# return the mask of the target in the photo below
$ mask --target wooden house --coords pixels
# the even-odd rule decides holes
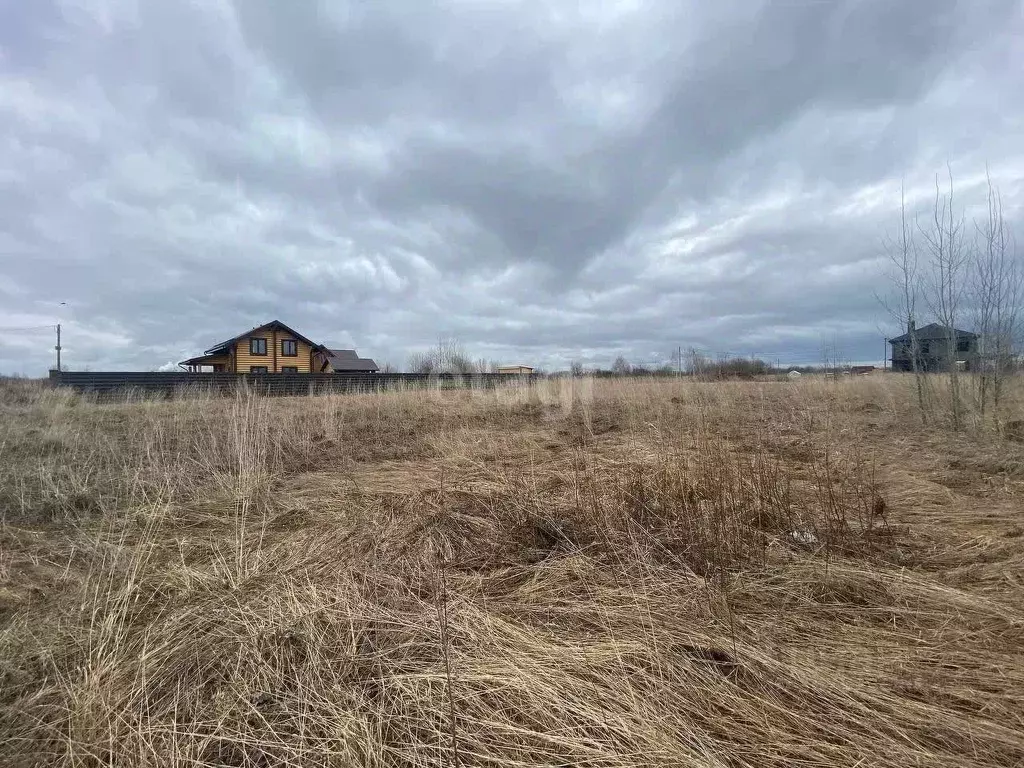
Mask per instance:
[[[202,355],[182,361],[179,365],[187,370],[261,374],[275,373],[294,374],[348,372],[372,373],[379,369],[372,359],[359,358],[353,350],[332,349],[311,340],[279,321],[275,320],[221,342],[206,350]]]
[[[512,365],[508,366],[497,366],[497,373],[502,374],[532,374],[534,370],[533,367],[522,365]]]

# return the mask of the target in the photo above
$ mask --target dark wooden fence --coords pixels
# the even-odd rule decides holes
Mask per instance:
[[[50,371],[50,383],[55,386],[72,388],[79,392],[113,396],[139,392],[146,395],[185,396],[191,393],[208,393],[227,394],[245,390],[261,394],[291,396],[330,393],[372,392],[388,389],[413,388],[492,388],[496,386],[534,380],[534,375],[514,374],[425,374],[401,373],[270,374],[197,373],[183,372],[64,372]]]

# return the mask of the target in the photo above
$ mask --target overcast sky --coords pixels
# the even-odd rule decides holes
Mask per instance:
[[[0,372],[42,375],[53,360],[52,324],[63,323],[66,366],[72,368],[149,370],[183,359],[256,324],[278,318],[308,336],[397,364],[443,337],[458,338],[472,356],[557,368],[574,359],[606,366],[619,353],[634,361],[668,360],[679,345],[813,363],[829,343],[851,361],[881,360],[884,333],[896,331],[874,297],[883,282],[879,243],[896,221],[901,177],[913,204],[926,204],[937,172],[950,163],[964,205],[977,202],[987,162],[1012,220],[1024,219],[1024,3],[1006,0],[723,1],[342,0],[0,0],[0,329]]]

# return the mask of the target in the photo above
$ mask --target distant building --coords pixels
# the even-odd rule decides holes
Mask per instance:
[[[497,366],[497,373],[502,374],[532,374],[534,370],[533,367],[522,365],[515,365],[511,366]]]
[[[372,373],[379,369],[372,359],[359,358],[354,350],[337,350],[314,342],[277,320],[252,329],[213,346],[202,355],[180,362],[180,366],[192,371],[211,370],[217,372],[266,374],[271,373],[307,373],[357,372]]]
[[[978,368],[979,347],[977,334],[941,325],[937,323],[931,323],[918,329],[911,320],[907,333],[889,340],[892,350],[892,371],[913,371],[913,356],[914,342],[916,338],[918,370],[928,372],[950,371],[955,364],[958,369],[970,371]],[[953,338],[952,353],[950,349],[950,330]]]

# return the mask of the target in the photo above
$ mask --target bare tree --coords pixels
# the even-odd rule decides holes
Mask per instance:
[[[839,376],[847,366],[847,358],[845,358],[840,347],[838,335],[834,331],[831,341],[823,340],[822,345],[822,357],[823,369],[827,376],[831,374],[837,382]]]
[[[570,364],[570,375],[574,378],[581,378],[584,374],[584,368],[581,362],[573,360]]]
[[[430,374],[436,372],[437,368],[437,364],[434,356],[430,350],[426,352],[417,352],[410,355],[408,364],[409,372],[423,374]]]
[[[691,347],[686,351],[687,360],[686,367],[689,373],[693,376],[703,380],[707,375],[712,366],[712,362],[706,354],[695,348]]]
[[[467,374],[477,372],[477,368],[458,340],[449,338],[440,338],[436,346],[424,352],[415,353],[410,356],[409,363],[410,371],[427,374],[436,373],[446,373]]]
[[[970,246],[967,240],[963,214],[954,209],[954,188],[951,170],[947,164],[948,190],[944,193],[940,190],[938,176],[935,181],[935,198],[931,220],[927,226],[918,226],[928,248],[930,268],[925,285],[924,298],[929,307],[946,329],[946,358],[948,362],[952,427],[957,431],[963,427],[963,408],[957,359],[957,345],[956,324],[959,320],[961,304],[965,288],[965,270],[970,260]]]
[[[1024,273],[1017,261],[1015,243],[1004,218],[1000,193],[987,173],[987,208],[985,219],[976,226],[979,243],[975,250],[971,286],[971,301],[975,315],[975,326],[980,338],[980,369],[976,378],[979,409],[983,419],[990,396],[994,410],[998,410],[1006,377],[1013,367],[1016,340],[1019,336],[1020,309],[1024,293]]]
[[[440,338],[436,349],[440,365],[440,370],[452,373],[465,374],[477,372],[475,365],[458,340],[453,338]]]
[[[628,375],[631,373],[632,369],[631,365],[625,357],[620,355],[615,360],[612,366],[612,371],[617,375]]]
[[[883,249],[889,261],[889,280],[892,287],[891,298],[877,297],[901,329],[905,329],[909,337],[911,368],[914,376],[919,412],[923,423],[927,423],[926,390],[925,378],[921,369],[920,345],[916,332],[915,322],[921,288],[918,248],[914,236],[914,223],[908,218],[904,186],[901,182],[899,230],[895,233],[887,235],[883,241]]]

